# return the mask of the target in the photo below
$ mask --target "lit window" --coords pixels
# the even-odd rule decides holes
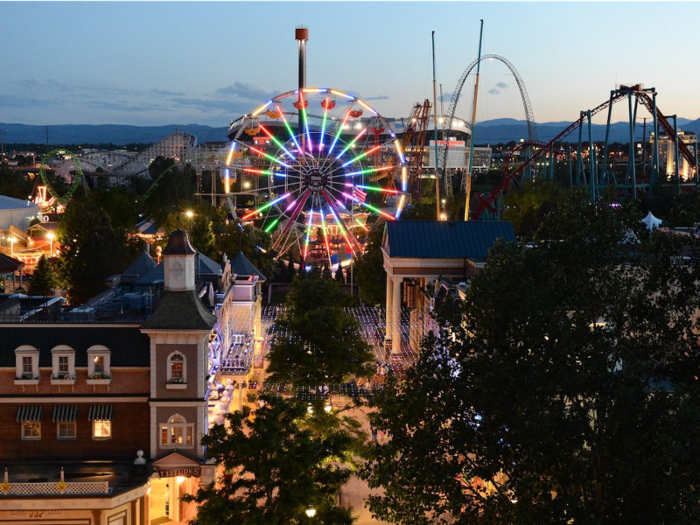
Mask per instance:
[[[105,360],[104,356],[100,355],[95,355],[93,359],[93,372],[96,374],[103,374],[105,371]]]
[[[184,369],[184,361],[183,356],[179,354],[174,354],[170,359],[170,379],[181,379],[185,376],[183,375]]]
[[[88,369],[88,378],[97,379],[109,379],[111,374],[110,365],[110,351],[107,347],[100,345],[95,345],[87,349],[88,359],[87,358]]]
[[[69,440],[76,439],[76,421],[60,421],[57,423],[58,427],[58,434],[57,436],[59,440]]]
[[[194,447],[194,424],[188,424],[182,416],[174,415],[169,419],[167,424],[161,425],[161,447],[167,447],[190,448]]]
[[[111,439],[111,421],[102,421],[94,420],[93,423],[93,439]]]
[[[24,440],[37,440],[41,439],[41,422],[37,421],[23,421],[21,427],[21,438]]]

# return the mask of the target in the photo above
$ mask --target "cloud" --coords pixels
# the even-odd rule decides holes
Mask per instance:
[[[152,94],[160,96],[185,96],[185,93],[181,92],[175,92],[159,89],[153,89],[149,92]]]
[[[0,107],[10,108],[25,107],[31,108],[40,107],[45,107],[54,105],[54,101],[50,100],[46,100],[30,97],[7,95],[0,95]]]
[[[366,97],[363,99],[367,101],[370,100],[389,100],[390,98],[389,96],[385,95],[375,95],[377,96],[372,96]]]
[[[274,97],[275,93],[268,92],[256,86],[240,82],[235,82],[231,86],[216,89],[216,93],[222,95],[232,95],[244,99],[259,102],[259,101],[268,100]]]
[[[95,101],[90,101],[85,104],[89,109],[97,109],[113,111],[136,112],[146,112],[156,110],[167,110],[167,106],[155,106],[151,103],[137,103],[125,101],[112,101],[97,100]]]
[[[247,102],[220,100],[216,99],[214,100],[199,98],[175,97],[169,101],[182,107],[193,108],[202,111],[213,112],[222,112],[226,114],[236,114],[249,112],[252,106]]]
[[[500,82],[496,84],[496,87],[502,89],[506,89],[510,86],[509,85],[503,82]]]
[[[493,88],[489,90],[488,93],[493,95],[497,95],[501,92],[498,89],[494,88]]]

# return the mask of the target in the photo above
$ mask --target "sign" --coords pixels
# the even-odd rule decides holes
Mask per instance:
[[[158,473],[160,478],[166,478],[179,476],[190,477],[201,477],[201,466],[191,466],[189,467],[175,467],[164,469],[155,468]]]

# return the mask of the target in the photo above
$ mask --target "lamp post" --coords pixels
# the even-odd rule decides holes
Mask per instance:
[[[306,515],[310,518],[313,518],[316,514],[316,509],[312,506],[311,506],[305,510]]]
[[[50,255],[52,258],[53,254],[53,240],[55,236],[56,235],[52,232],[49,232],[47,235],[50,241]]]

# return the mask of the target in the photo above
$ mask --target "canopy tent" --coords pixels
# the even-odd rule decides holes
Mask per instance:
[[[657,218],[650,212],[642,220],[643,224],[644,223],[648,230],[652,230],[652,229],[660,227],[663,221]]]

